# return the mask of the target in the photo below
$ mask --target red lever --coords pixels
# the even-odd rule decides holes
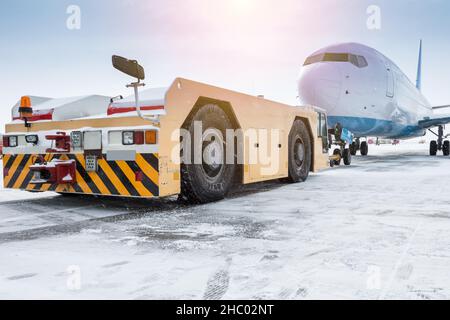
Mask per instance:
[[[46,150],[46,152],[51,153],[59,153],[70,152],[70,136],[66,135],[66,133],[64,132],[57,132],[57,134],[55,135],[47,135],[45,138],[48,140],[54,140],[55,142],[55,147],[54,149],[50,148]]]

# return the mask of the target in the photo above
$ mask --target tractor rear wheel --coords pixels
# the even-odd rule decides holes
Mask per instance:
[[[290,132],[289,137],[289,153],[288,168],[289,174],[288,181],[292,183],[303,182],[307,180],[311,167],[311,155],[312,151],[310,138],[308,130],[305,124],[300,120],[296,120],[293,125]]]

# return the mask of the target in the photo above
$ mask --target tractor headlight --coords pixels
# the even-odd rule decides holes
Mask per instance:
[[[37,144],[39,139],[38,136],[39,135],[27,135],[25,138],[27,143],[31,143],[35,145]]]
[[[134,143],[134,131],[123,131],[122,134],[122,141],[123,145],[133,145]]]

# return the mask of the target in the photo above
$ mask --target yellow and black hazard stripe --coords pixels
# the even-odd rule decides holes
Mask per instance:
[[[158,154],[136,154],[136,161],[107,161],[105,155],[98,159],[98,169],[95,173],[86,171],[84,154],[57,154],[31,155],[19,154],[17,155],[5,155],[3,160],[4,168],[4,188],[21,189],[31,191],[52,191],[64,193],[72,193],[121,196],[142,197],[155,197],[159,196],[159,161]],[[76,161],[76,183],[70,184],[45,183],[41,184],[32,184],[33,172],[28,168],[34,164],[38,156],[43,156],[46,162],[55,159],[68,160],[72,159]]]

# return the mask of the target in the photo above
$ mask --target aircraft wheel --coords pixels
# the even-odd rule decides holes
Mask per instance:
[[[450,141],[446,140],[445,142],[444,140],[443,147],[443,152],[444,156],[449,156],[450,154]]]
[[[431,141],[430,144],[430,156],[435,156],[437,155],[438,145],[437,147],[437,142],[435,141]]]
[[[343,155],[344,164],[347,166],[350,166],[351,165],[352,157],[350,149],[345,149]]]
[[[330,166],[332,169],[335,165],[335,164],[334,160],[330,160]]]
[[[334,156],[339,155],[340,157],[340,159],[338,160],[332,160],[334,161],[334,165],[339,166],[341,163],[342,158],[341,151],[340,149],[335,149],[333,153],[333,155],[336,155]]]
[[[361,143],[360,147],[360,151],[362,156],[367,156],[368,154],[368,143],[365,141]]]
[[[353,142],[350,146],[349,151],[350,149],[350,154],[353,156],[355,156],[357,152],[357,148],[358,150],[356,142]]]

